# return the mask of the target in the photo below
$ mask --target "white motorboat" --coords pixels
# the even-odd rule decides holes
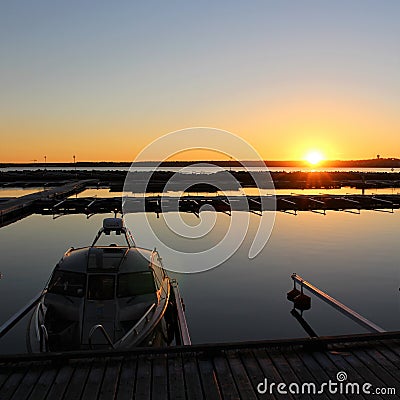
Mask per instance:
[[[31,316],[27,337],[28,350],[32,352],[49,351],[61,351],[108,347],[116,349],[130,348],[136,346],[161,346],[171,344],[176,332],[176,307],[174,286],[164,269],[158,252],[137,247],[129,231],[120,218],[106,218],[92,245],[87,247],[69,249],[56,266],[42,297]],[[126,246],[112,244],[105,246],[95,246],[100,237],[112,233],[125,236]]]

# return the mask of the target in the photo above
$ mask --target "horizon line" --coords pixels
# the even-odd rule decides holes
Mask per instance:
[[[306,160],[261,160],[256,160],[169,160],[165,161],[159,160],[133,161],[107,161],[103,160],[99,161],[92,161],[88,160],[80,161],[48,161],[44,162],[42,161],[14,162],[16,161],[8,162],[0,162],[0,166],[15,166],[22,165],[43,166],[60,164],[65,165],[99,164],[151,164],[158,163],[165,164],[214,163],[232,165],[239,163],[255,163],[276,164],[281,164],[285,163],[294,164],[309,165],[310,163]],[[400,158],[392,157],[383,158],[383,157],[376,158],[360,159],[329,159],[321,160],[317,165],[322,165],[334,163],[358,163],[373,162],[377,163],[390,162],[400,162]]]

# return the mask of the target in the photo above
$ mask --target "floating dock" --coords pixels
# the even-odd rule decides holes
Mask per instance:
[[[208,196],[194,195],[184,195],[179,198],[166,195],[161,196],[129,197],[126,203],[125,213],[148,211],[160,214],[164,212],[188,212],[198,215],[204,206],[210,206],[217,212],[229,213],[234,210],[258,213],[262,211],[277,211],[295,214],[300,211],[310,211],[324,214],[329,210],[358,213],[362,210],[370,210],[390,212],[400,208],[400,195],[372,195],[287,195],[265,196],[228,196],[212,195]],[[123,209],[121,197],[105,198],[81,197],[83,198],[68,198],[61,202],[56,202],[48,198],[37,203],[36,213],[58,215],[84,213],[89,217],[93,214],[115,212],[121,213]]]
[[[0,226],[6,225],[20,219],[33,213],[36,211],[36,205],[42,201],[49,201],[56,202],[62,199],[64,199],[73,194],[79,193],[86,189],[87,186],[94,182],[91,180],[81,180],[83,181],[68,182],[63,185],[15,198],[2,198],[0,202]]]
[[[128,197],[128,207],[123,210],[123,197],[111,197],[107,198],[87,197],[73,198],[68,196],[82,192],[88,184],[85,180],[55,188],[8,200],[1,199],[0,204],[0,227],[16,221],[34,213],[45,215],[51,215],[55,218],[69,214],[85,214],[88,218],[93,215],[101,213],[116,213],[153,212],[158,215],[165,212],[185,212],[192,213],[198,216],[204,206],[211,206],[215,211],[229,214],[233,211],[247,211],[259,214],[264,211],[275,211],[284,212],[296,215],[300,211],[309,211],[325,215],[328,210],[341,211],[358,214],[363,210],[371,210],[391,213],[400,208],[400,194],[362,195],[332,195],[328,194],[314,195],[282,195],[260,196],[235,196],[211,195],[207,196],[197,195],[183,195],[179,198],[167,195],[159,196]]]
[[[0,396],[1,400],[14,399],[83,399],[243,399],[248,400],[261,398],[276,399],[397,399],[400,392],[400,332],[300,339],[198,345],[163,348],[139,348],[129,351],[102,351],[0,356]],[[306,392],[302,395],[290,392],[302,389],[304,383],[314,383],[317,391],[330,381],[337,383],[338,393],[329,393],[327,385],[321,394],[313,394],[313,386],[304,386]],[[354,388],[358,384],[360,395],[339,393],[339,382],[343,383],[342,390],[348,382]],[[280,383],[285,385],[287,394],[278,394],[277,387]],[[365,394],[361,390],[366,383],[371,394]],[[266,394],[258,393],[266,388]]]

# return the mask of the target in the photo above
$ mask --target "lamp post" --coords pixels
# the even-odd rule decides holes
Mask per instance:
[[[76,163],[76,157],[77,156],[73,155],[74,168],[75,172],[75,178],[77,179]]]

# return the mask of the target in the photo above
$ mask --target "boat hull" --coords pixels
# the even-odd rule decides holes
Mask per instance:
[[[137,347],[162,347],[170,345],[174,337],[174,319],[171,311],[173,307],[170,282],[169,278],[165,278],[161,290],[165,292],[164,296],[159,298],[158,303],[149,308],[145,314],[119,339],[111,342],[106,340],[100,329],[94,333],[91,341],[84,342],[80,341],[79,328],[79,324],[72,323],[57,333],[53,333],[46,318],[48,314],[48,309],[46,306],[46,297],[43,298],[34,309],[32,313],[28,324],[26,337],[27,349],[30,353],[84,350],[109,348],[122,350]],[[93,328],[97,325],[104,326],[101,324],[93,324]]]

